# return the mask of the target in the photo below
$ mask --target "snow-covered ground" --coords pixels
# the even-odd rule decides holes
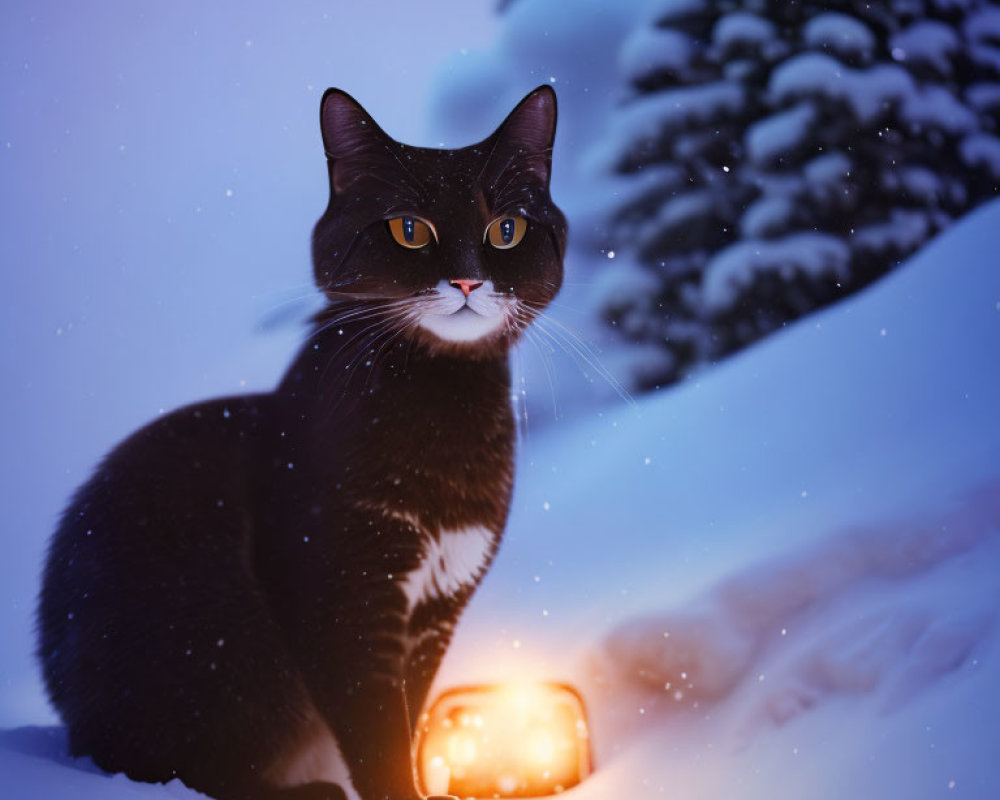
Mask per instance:
[[[501,556],[463,621],[438,685],[471,680],[543,677],[577,681],[593,706],[598,773],[574,792],[580,797],[771,798],[1000,798],[1000,653],[997,644],[1000,599],[1000,276],[996,266],[1000,202],[994,202],[930,245],[897,273],[862,295],[801,323],[692,382],[631,407],[620,407],[532,438],[522,450],[516,503]]]
[[[899,271],[861,296],[807,320],[692,382],[632,406],[623,405],[529,436],[522,449],[515,507],[501,555],[466,615],[437,685],[492,679],[558,678],[579,684],[591,706],[598,771],[571,794],[583,800],[613,796],[685,798],[968,798],[991,800],[1000,795],[1000,652],[997,647],[1000,580],[1000,279],[994,255],[1000,243],[1000,202],[994,202],[957,225]],[[21,728],[0,734],[0,768],[9,798],[193,797],[182,785],[141,786],[63,757],[59,730]]]

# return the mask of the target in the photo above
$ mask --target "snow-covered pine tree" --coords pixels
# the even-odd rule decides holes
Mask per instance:
[[[639,381],[647,386],[667,384],[700,363],[718,359],[789,321],[862,287],[888,271],[955,218],[1000,190],[1000,6],[983,0],[667,0],[654,25],[637,30],[622,47],[622,66],[635,94],[619,109],[609,152],[611,167],[640,187],[614,215],[609,243],[621,250],[630,245],[655,277],[656,291],[617,292],[605,315],[631,340],[663,346],[673,356]]]

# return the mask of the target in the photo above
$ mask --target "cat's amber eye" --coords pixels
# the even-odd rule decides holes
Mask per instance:
[[[527,222],[525,218],[518,216],[503,216],[490,223],[485,232],[484,240],[497,249],[509,249],[515,246],[522,240],[527,228]]]
[[[424,247],[430,243],[432,239],[436,240],[436,234],[430,224],[415,217],[398,217],[388,221],[390,232],[394,240],[404,247],[411,249],[418,249]]]

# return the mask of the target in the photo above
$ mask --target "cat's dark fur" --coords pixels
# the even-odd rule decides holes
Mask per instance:
[[[515,433],[506,354],[522,330],[553,297],[561,282],[566,225],[547,192],[556,112],[552,89],[541,87],[527,96],[489,139],[459,150],[406,147],[385,135],[351,97],[332,89],[324,97],[320,115],[331,186],[330,204],[314,229],[315,281],[330,303],[275,392],[198,403],[153,422],[115,448],[69,504],[51,544],[41,594],[39,655],[50,697],[68,726],[71,751],[146,782],[179,779],[219,799],[340,798],[415,800],[410,731],[457,619],[497,550],[511,498]],[[437,238],[421,249],[408,249],[393,239],[386,221],[399,216],[429,221]],[[507,214],[527,218],[525,237],[511,249],[497,249],[484,238],[489,223]]]

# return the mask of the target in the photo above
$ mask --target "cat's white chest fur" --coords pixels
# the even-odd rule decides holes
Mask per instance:
[[[456,530],[442,529],[437,538],[428,537],[425,552],[419,565],[408,573],[400,585],[407,599],[409,612],[426,600],[450,597],[464,588],[473,586],[483,574],[490,556],[494,535],[490,530],[480,525]]]

